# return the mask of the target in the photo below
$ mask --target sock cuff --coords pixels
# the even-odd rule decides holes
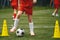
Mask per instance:
[[[33,22],[32,22],[28,24],[33,24]]]
[[[18,20],[20,19],[16,19],[14,20]]]

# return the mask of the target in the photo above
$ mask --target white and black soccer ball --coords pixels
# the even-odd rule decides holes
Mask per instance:
[[[19,38],[20,37],[24,36],[24,29],[18,29],[16,30],[16,34]]]

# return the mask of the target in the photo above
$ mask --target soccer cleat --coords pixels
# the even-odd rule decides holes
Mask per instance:
[[[52,16],[55,16],[55,13],[52,13]]]
[[[57,17],[60,15],[56,14],[56,18]]]
[[[13,19],[14,21],[16,17],[16,13],[14,13],[13,15]]]
[[[35,36],[35,33],[34,32],[30,32],[31,37],[32,36]]]
[[[12,27],[14,28],[10,29],[10,32],[14,32],[16,29],[16,27]]]

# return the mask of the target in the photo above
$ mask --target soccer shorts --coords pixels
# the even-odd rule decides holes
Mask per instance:
[[[32,7],[28,6],[30,7],[20,6],[19,10],[24,12],[28,15],[32,15]]]
[[[60,2],[59,0],[54,0],[54,6],[55,8],[59,8]]]
[[[16,0],[12,0],[11,3],[11,5],[13,9],[17,9],[18,7],[18,1]]]

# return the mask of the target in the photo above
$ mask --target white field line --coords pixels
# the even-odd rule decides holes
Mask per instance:
[[[54,26],[34,26],[34,28],[54,28]],[[21,26],[23,27],[21,28],[30,28],[25,26],[26,27]],[[8,28],[12,28],[12,26],[7,27],[9,26],[6,27]],[[4,27],[0,27],[0,29],[2,28]],[[18,28],[20,28],[19,25]]]

